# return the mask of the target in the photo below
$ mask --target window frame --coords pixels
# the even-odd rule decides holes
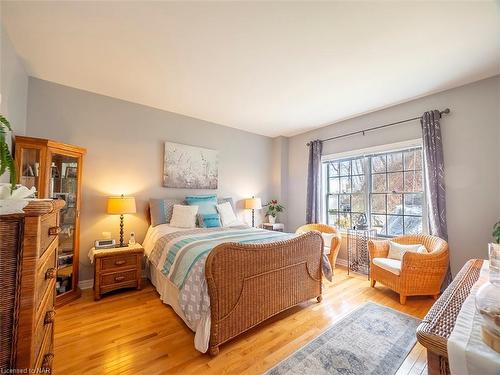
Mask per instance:
[[[329,181],[328,162],[337,161],[353,160],[363,158],[364,168],[365,187],[364,191],[365,213],[368,222],[371,226],[372,215],[378,215],[372,212],[372,203],[371,198],[372,194],[381,194],[387,196],[388,192],[378,193],[372,191],[371,181],[372,171],[372,157],[378,154],[387,154],[401,152],[411,149],[418,148],[422,148],[422,139],[413,139],[411,140],[395,143],[333,154],[327,154],[322,156],[321,160],[322,164],[321,173],[321,202],[322,222],[328,223],[328,185]],[[425,177],[422,166],[422,233],[428,233],[428,225],[426,204],[425,183]],[[410,193],[404,191],[404,184],[401,194],[403,209],[403,215],[394,215],[403,217],[403,234],[404,232],[404,220],[405,216],[420,217],[419,215],[404,215],[404,207],[405,195]],[[349,214],[352,221],[352,189],[351,192],[346,194],[350,195],[350,209]],[[388,201],[386,197],[385,202],[385,221],[390,215],[387,210]],[[379,233],[378,237],[390,238],[398,236]],[[406,171],[403,159],[403,167],[401,173],[403,173],[403,185],[405,180],[404,175]],[[386,185],[389,172],[386,165],[386,171],[381,173],[386,175]],[[341,232],[345,232],[348,230],[340,227]],[[349,176],[352,182],[352,169]],[[340,164],[339,166],[339,185],[340,183]],[[342,194],[339,187],[339,192],[338,197]],[[338,202],[337,207],[341,207]],[[422,151],[422,160],[423,158],[423,149]]]

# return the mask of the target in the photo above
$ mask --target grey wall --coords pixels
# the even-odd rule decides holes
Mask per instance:
[[[284,223],[286,232],[289,230],[287,220],[286,210],[288,205],[287,201],[288,171],[288,138],[281,136],[273,139],[273,146],[272,159],[270,162],[272,170],[273,195],[272,199],[277,199],[285,208],[285,213],[279,214],[277,218],[277,222]]]
[[[442,121],[443,142],[446,174],[448,227],[452,269],[456,273],[468,258],[487,258],[487,243],[491,241],[491,233],[494,222],[500,220],[500,92],[500,75],[478,82],[425,97],[299,135],[289,138],[288,193],[288,229],[293,230],[305,222],[305,207],[307,164],[307,150],[305,143],[311,139],[326,138],[374,126],[417,116],[427,110],[450,108],[452,113],[444,117]],[[421,134],[419,121],[415,121],[401,126],[387,128],[382,130],[329,142],[324,143],[324,155],[419,138]]]
[[[272,139],[180,115],[63,86],[30,77],[29,88],[27,126],[27,135],[57,140],[87,148],[87,154],[84,158],[81,227],[80,280],[92,279],[92,271],[87,256],[94,240],[100,238],[103,231],[112,231],[114,238],[118,236],[119,217],[106,215],[106,196],[125,193],[136,197],[138,211],[137,215],[127,215],[125,222],[126,238],[131,230],[137,232],[138,240],[142,241],[148,225],[146,219],[146,208],[149,198],[168,197],[181,197],[193,193],[200,194],[208,192],[201,190],[166,189],[161,186],[163,151],[164,140],[219,150],[219,196],[232,196],[239,207],[239,215],[248,221],[248,212],[242,210],[242,199],[255,195],[261,197],[264,202],[271,198],[275,189],[271,180]]]
[[[23,65],[2,25],[0,23],[0,93],[1,97],[0,104],[0,113],[8,119],[12,126],[14,134],[24,134],[26,129],[27,94],[28,88],[28,77]],[[4,182],[8,181],[8,176],[6,172],[4,175],[0,176],[0,182]]]
[[[491,240],[491,227],[500,217],[500,75],[492,78],[415,100],[289,138],[281,137],[273,139],[171,113],[30,78],[29,83],[28,114],[26,133],[31,136],[45,137],[79,145],[88,149],[84,167],[81,246],[82,280],[91,278],[91,270],[86,255],[94,239],[101,237],[102,231],[111,231],[117,236],[118,218],[105,214],[106,196],[114,194],[128,194],[137,196],[138,214],[126,217],[126,234],[133,229],[141,241],[147,227],[145,216],[147,200],[151,197],[181,197],[194,191],[161,188],[163,145],[165,140],[211,148],[220,150],[219,183],[218,194],[232,196],[239,201],[239,215],[248,220],[248,213],[241,210],[243,198],[253,195],[261,196],[264,202],[272,198],[279,198],[287,206],[287,213],[279,220],[287,223],[287,230],[292,231],[305,222],[305,204],[307,165],[307,150],[305,143],[311,139],[329,137],[418,115],[429,109],[450,107],[453,112],[442,120],[446,171],[448,223],[452,268],[455,273],[468,258],[486,257],[486,243]],[[392,143],[421,137],[420,124],[415,122],[324,144],[324,153],[328,154]]]

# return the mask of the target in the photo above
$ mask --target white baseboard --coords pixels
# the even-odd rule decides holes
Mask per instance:
[[[338,265],[346,267],[348,266],[347,260],[345,259],[337,258],[336,263]]]
[[[86,280],[80,280],[78,284],[78,285],[81,290],[88,289],[94,288],[93,287],[94,281],[93,279],[90,279]]]

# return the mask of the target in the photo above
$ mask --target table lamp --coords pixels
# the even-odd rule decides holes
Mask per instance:
[[[123,235],[124,221],[124,214],[136,213],[136,205],[134,197],[126,197],[123,195],[119,196],[109,197],[107,203],[107,214],[120,214],[120,247],[125,247]]]
[[[254,211],[257,209],[262,209],[261,199],[259,198],[251,197],[253,198],[247,199],[245,201],[245,208],[247,209],[251,209],[252,211],[252,227],[256,226],[255,225]]]

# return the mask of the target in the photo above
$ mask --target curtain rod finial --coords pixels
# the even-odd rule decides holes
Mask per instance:
[[[442,113],[447,114],[451,113],[450,112],[450,110],[451,109],[447,108],[443,110]]]

